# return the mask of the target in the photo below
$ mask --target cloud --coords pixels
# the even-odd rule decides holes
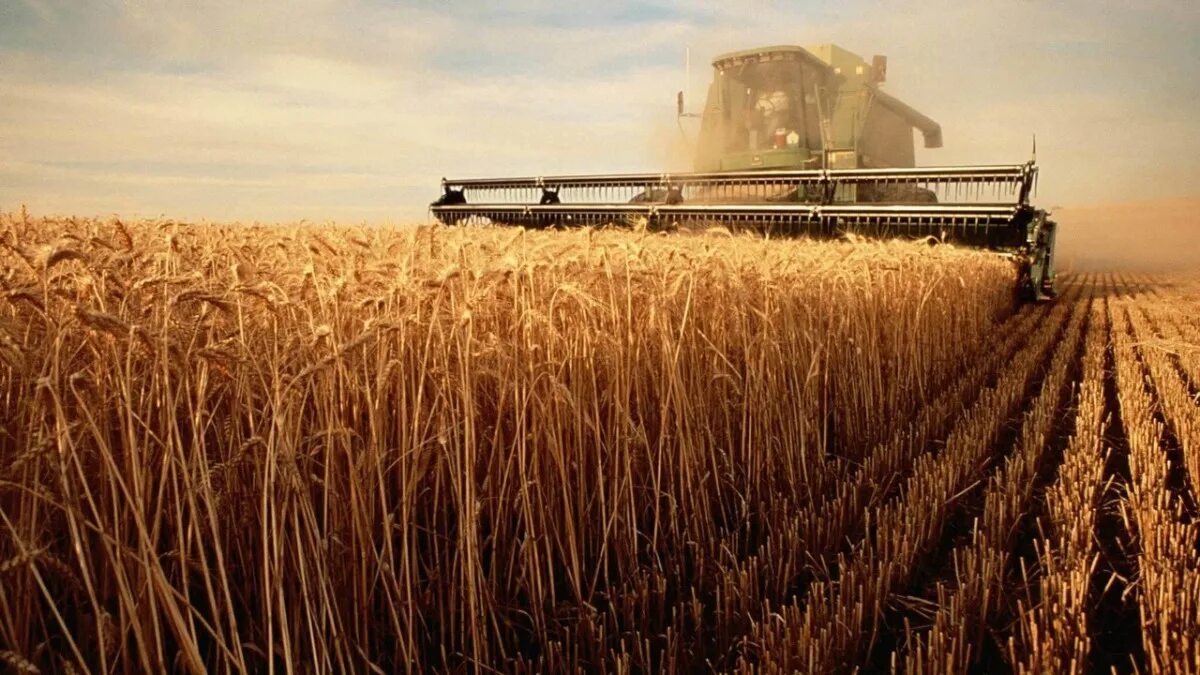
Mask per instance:
[[[174,14],[155,4],[107,18],[127,40],[142,39],[151,56],[95,75],[88,64],[31,53],[9,53],[11,68],[0,97],[4,111],[0,149],[20,162],[21,180],[8,179],[0,190],[2,202],[29,201],[38,209],[69,210],[75,202],[64,187],[77,180],[86,205],[105,203],[101,192],[120,205],[142,204],[148,212],[170,211],[186,217],[270,218],[275,214],[294,214],[297,194],[316,202],[313,218],[369,213],[372,218],[424,218],[425,205],[437,196],[439,177],[455,171],[538,173],[596,167],[598,138],[606,138],[611,170],[642,160],[654,110],[668,116],[671,104],[666,70],[655,64],[638,65],[613,74],[583,79],[561,77],[560,70],[599,68],[619,32],[615,27],[582,27],[565,31],[539,46],[546,63],[485,76],[439,68],[402,38],[418,32],[407,22],[373,25],[376,16],[337,17],[324,2],[300,6],[309,23],[342,24],[342,33],[321,31],[304,42],[288,29],[268,28],[258,16],[239,4],[220,11]],[[517,25],[512,50],[496,36],[479,45],[486,52],[526,60],[534,55],[531,26]],[[361,23],[372,24],[367,33],[389,38],[342,53],[330,45],[357,35]],[[420,26],[455,34],[443,16]],[[204,50],[203,34],[219,36]],[[248,39],[262,27],[262,39]]]
[[[887,53],[891,60],[889,90],[944,124],[947,148],[919,155],[924,164],[1023,161],[1037,132],[1045,199],[1076,204],[1102,200],[1113,188],[1151,196],[1195,193],[1200,137],[1190,113],[1200,101],[1195,76],[1197,11],[1167,1],[1153,21],[1111,2],[1082,3],[870,2],[799,7],[780,2],[612,3],[585,8],[528,0],[515,3],[401,4],[379,0],[173,3],[162,0],[21,0],[0,27],[0,210],[25,201],[38,211],[169,213],[182,218],[421,220],[443,174],[533,174],[655,169],[680,162],[672,92],[683,85],[683,46],[693,51],[692,107],[700,106],[712,54],[762,44],[836,42],[864,54]]]

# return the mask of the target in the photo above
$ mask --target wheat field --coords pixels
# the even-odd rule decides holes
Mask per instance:
[[[173,222],[44,218],[0,217],[0,582],[0,660],[15,672],[1089,672],[1110,667],[1153,672],[1200,671],[1200,570],[1194,519],[1200,452],[1200,286],[1194,278],[1071,276],[1056,302],[1018,306],[1013,263],[994,254],[926,243],[774,241],[713,230],[683,236],[607,229],[545,232],[490,228],[193,225]]]

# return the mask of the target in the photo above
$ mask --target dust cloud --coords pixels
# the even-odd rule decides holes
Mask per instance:
[[[1056,210],[1053,217],[1059,223],[1058,240],[1058,266],[1061,271],[1112,271],[1155,272],[1200,271],[1200,198],[1179,198],[1170,200],[1118,203]]]
[[[692,171],[694,146],[698,137],[699,123],[689,119],[681,120],[656,118],[647,140],[647,155],[650,167],[654,170],[673,173]]]

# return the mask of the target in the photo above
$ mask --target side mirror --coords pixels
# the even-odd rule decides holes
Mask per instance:
[[[684,116],[684,95],[682,90],[677,92],[676,102],[677,104],[677,116],[680,117]]]

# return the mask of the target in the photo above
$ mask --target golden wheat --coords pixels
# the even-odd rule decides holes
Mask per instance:
[[[1195,625],[1195,557],[1185,517],[1196,460],[1194,321],[1170,313],[1190,292],[1184,283],[1150,303],[1110,297],[1109,279],[1074,279],[1056,304],[1013,305],[1014,265],[991,253],[905,242],[768,241],[714,228],[690,237],[617,230],[546,232],[484,228],[188,225],[167,221],[44,219],[0,216],[0,580],[0,660],[18,672],[803,671],[986,669],[997,653],[1007,668],[1082,670],[1095,659],[1099,621],[1090,617],[1104,486],[1124,481],[1103,458],[1105,419],[1119,410],[1128,434],[1130,535],[1138,534],[1142,575],[1126,596],[1144,616],[1145,664],[1157,671],[1183,670]],[[1102,334],[1111,322],[1120,401],[1109,391]],[[1166,437],[1189,471],[1173,470],[1158,445]]]

